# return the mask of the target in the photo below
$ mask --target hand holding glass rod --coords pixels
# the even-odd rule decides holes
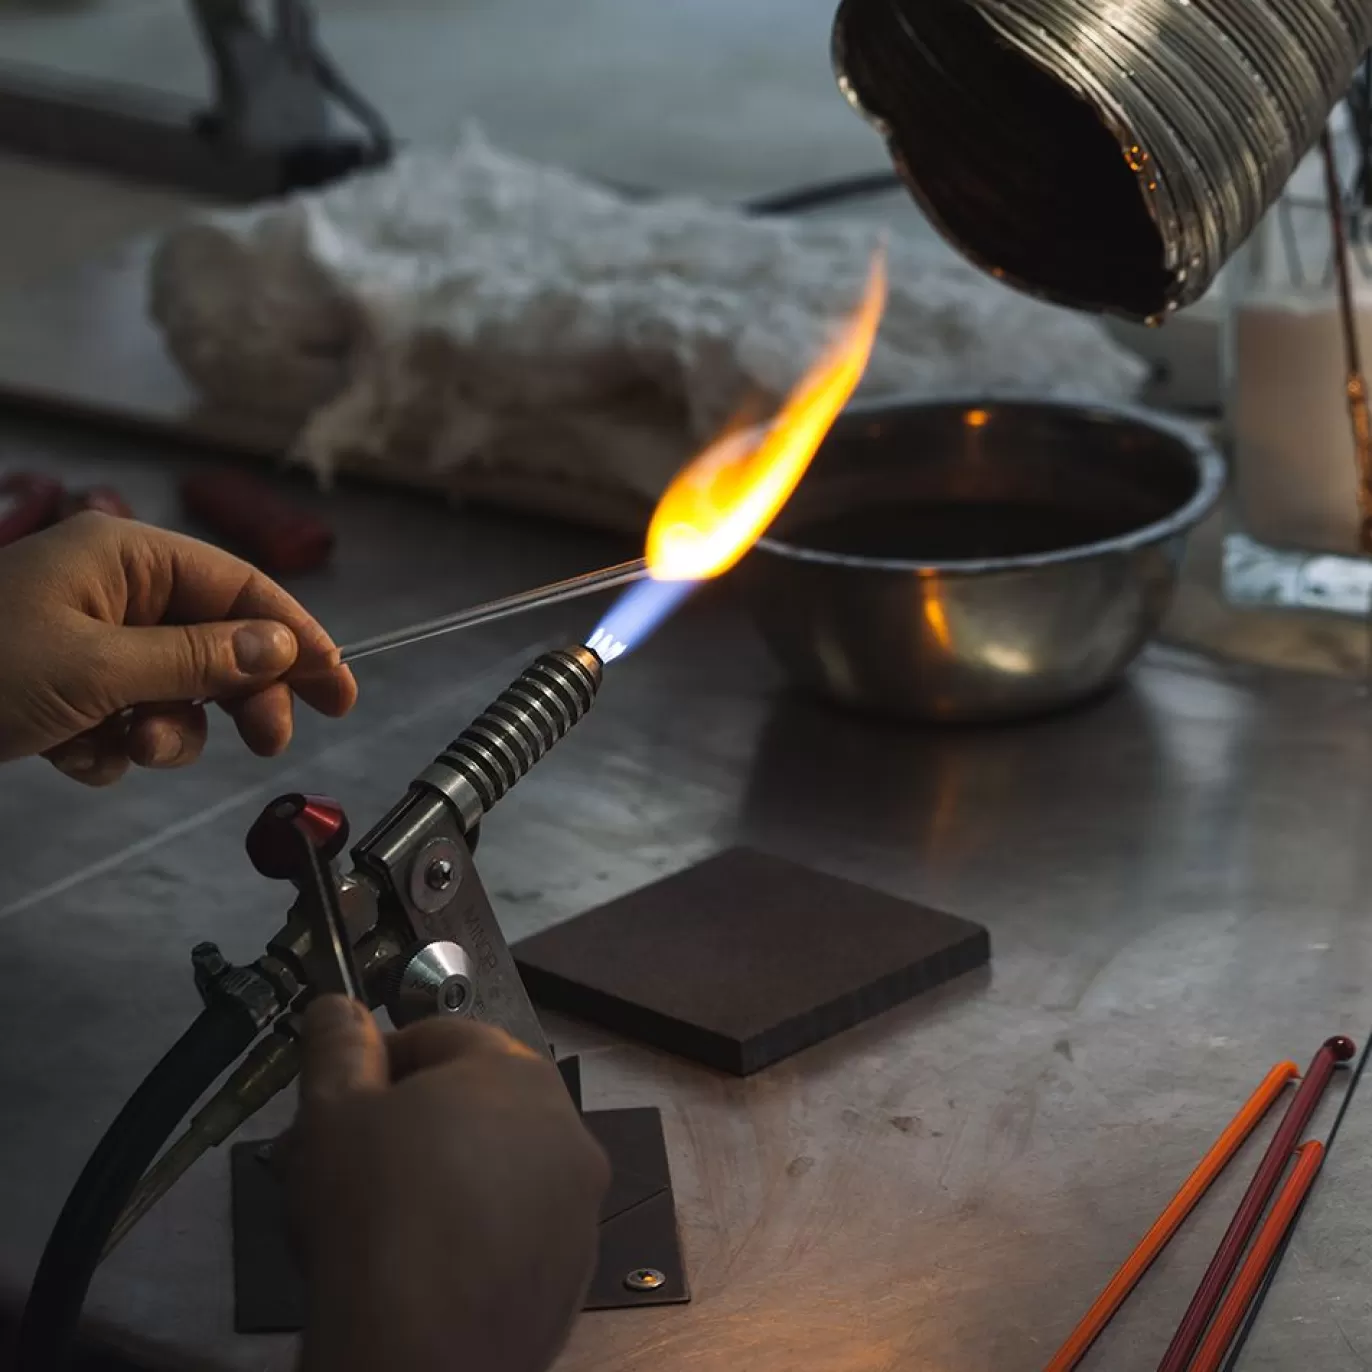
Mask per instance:
[[[338,650],[338,660],[321,665],[326,669],[458,631],[475,627],[640,580],[648,575],[646,560],[634,559],[483,603],[436,619],[425,621],[345,645]],[[198,706],[210,703],[208,697],[192,702]]]

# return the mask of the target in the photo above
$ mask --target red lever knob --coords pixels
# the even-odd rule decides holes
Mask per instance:
[[[278,798],[266,807],[248,831],[245,844],[249,858],[258,872],[272,879],[294,880],[300,872],[298,837],[302,832],[327,863],[337,856],[346,845],[349,834],[348,821],[341,805],[329,797],[300,794],[290,794]]]

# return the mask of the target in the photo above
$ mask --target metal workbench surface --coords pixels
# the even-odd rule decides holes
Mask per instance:
[[[1035,1372],[1273,1061],[1308,1058],[1326,1035],[1371,1024],[1372,712],[1361,691],[1342,683],[1231,668],[1158,648],[1148,653],[1127,687],[1088,709],[1031,724],[987,730],[896,730],[789,696],[724,586],[702,597],[640,653],[613,664],[595,711],[487,823],[477,861],[512,940],[740,840],[983,922],[993,933],[993,967],[741,1082],[569,1024],[552,1025],[560,1049],[584,1051],[589,1106],[659,1105],[664,1113],[694,1304],[586,1317],[563,1363],[570,1370],[711,1368]],[[132,775],[113,792],[88,793],[35,761],[0,771],[0,1100],[0,1294],[13,1312],[68,1185],[118,1106],[196,1010],[187,953],[203,937],[246,960],[281,921],[282,891],[254,875],[241,851],[244,828],[270,795],[294,787],[336,793],[362,828],[540,645],[589,629],[594,610],[574,606],[359,665],[361,704],[342,724],[303,717],[291,752],[271,764],[250,757],[219,727],[202,765],[181,773]],[[570,531],[353,487],[332,498],[341,536],[336,568],[293,586],[342,640],[624,555],[624,548]],[[231,1334],[226,1157],[206,1161],[142,1226],[99,1276],[89,1307],[102,1329],[158,1367],[287,1369],[289,1342]],[[1372,1366],[1372,1093],[1355,1105],[1242,1367],[1341,1371]],[[1155,1270],[1087,1365],[1118,1372],[1153,1368],[1245,1180],[1235,1168]],[[148,518],[174,520],[173,483],[187,456],[10,418],[0,423],[0,464],[31,463],[120,485]]]

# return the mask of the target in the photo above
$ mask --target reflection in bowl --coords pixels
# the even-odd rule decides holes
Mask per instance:
[[[1193,429],[1142,411],[1106,406],[978,398],[965,401],[883,403],[851,407],[835,425],[797,494],[740,570],[756,622],[772,651],[796,682],[850,706],[891,716],[944,721],[1002,719],[1042,712],[1081,700],[1116,682],[1159,625],[1171,601],[1187,533],[1215,504],[1224,486],[1221,456]]]

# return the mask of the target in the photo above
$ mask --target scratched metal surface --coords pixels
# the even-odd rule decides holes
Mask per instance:
[[[725,592],[691,608],[639,656],[614,665],[597,709],[488,822],[478,860],[511,938],[567,916],[734,841],[745,841],[979,919],[993,931],[994,968],[741,1083],[572,1025],[551,1025],[560,1048],[584,1050],[591,1105],[659,1104],[664,1110],[696,1303],[686,1308],[587,1317],[563,1360],[570,1372],[721,1368],[1034,1372],[1274,1059],[1307,1057],[1327,1033],[1371,1024],[1372,722],[1368,702],[1348,683],[1256,673],[1157,650],[1123,691],[1090,709],[1028,726],[989,731],[890,732],[787,696]],[[194,1011],[186,954],[204,936],[247,958],[278,923],[282,897],[247,868],[240,837],[259,804],[280,788],[331,790],[364,825],[538,644],[590,626],[576,608],[362,665],[363,700],[349,724],[302,719],[296,747],[278,764],[245,757],[220,730],[202,767],[176,775],[130,777],[116,793],[88,794],[37,764],[8,767],[0,780],[0,1100],[0,1297],[15,1306],[66,1188],[114,1110]],[[334,501],[343,536],[339,568],[296,589],[343,638],[622,554],[605,540],[490,516],[455,517],[414,498],[352,488]],[[225,1158],[214,1157],[171,1196],[101,1274],[89,1308],[102,1331],[153,1366],[286,1370],[289,1343],[231,1336]],[[1353,1369],[1371,1366],[1372,1094],[1352,1114],[1243,1367]],[[1116,1372],[1153,1368],[1242,1186],[1238,1172],[1223,1182],[1087,1364]],[[0,420],[0,464],[33,459],[71,476],[117,481],[149,517],[171,516],[176,454]]]

